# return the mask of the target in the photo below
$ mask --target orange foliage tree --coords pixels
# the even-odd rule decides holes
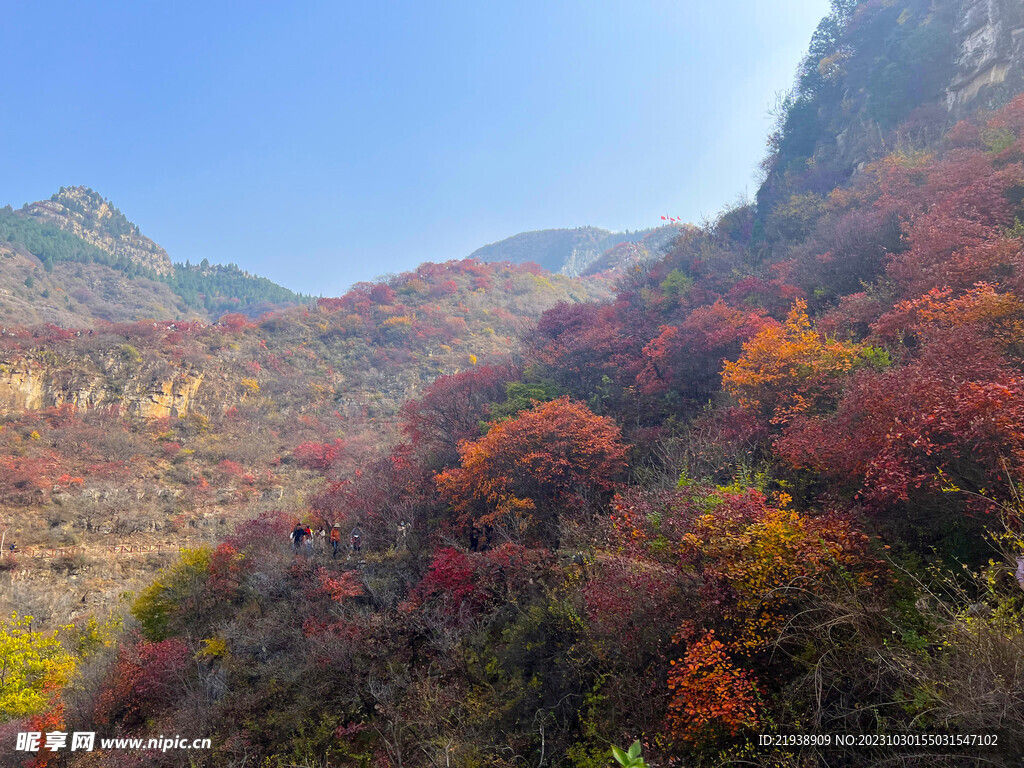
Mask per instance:
[[[563,398],[534,406],[515,418],[495,424],[483,438],[460,444],[460,466],[437,475],[438,489],[460,514],[464,523],[501,529],[517,540],[532,537],[557,543],[559,517],[571,508],[576,514],[591,507],[596,496],[611,490],[615,480],[624,468],[626,451],[619,428],[610,418],[597,416],[584,404]]]
[[[666,728],[670,735],[688,741],[700,741],[724,734],[735,736],[741,729],[756,726],[758,721],[758,688],[753,676],[733,663],[725,645],[716,639],[712,629],[689,648],[684,659],[672,662],[668,675],[668,687],[671,693],[666,720]]]
[[[838,341],[824,336],[813,328],[806,310],[806,301],[797,300],[783,326],[767,325],[743,346],[743,354],[736,362],[726,362],[722,374],[724,388],[739,399],[740,405],[776,425],[783,425],[796,416],[820,412],[835,404],[843,381],[851,371],[870,362],[884,365],[888,361],[884,353],[868,345]]]

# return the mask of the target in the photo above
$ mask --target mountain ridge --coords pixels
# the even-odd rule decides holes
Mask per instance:
[[[587,274],[593,264],[601,260],[622,244],[639,244],[641,248],[630,253],[641,260],[652,260],[678,235],[680,228],[674,224],[630,232],[615,232],[598,227],[588,226],[534,230],[518,233],[476,249],[468,256],[486,262],[508,261],[514,263],[534,262],[545,269],[573,277]],[[609,256],[606,269],[619,265],[620,260]]]
[[[174,268],[166,250],[141,233],[140,229],[108,200],[87,186],[62,187],[47,200],[26,204],[19,213],[54,225],[117,257],[122,257],[161,276],[172,275]]]
[[[51,322],[60,325],[85,325],[98,321],[216,319],[221,313],[239,311],[251,316],[310,301],[305,297],[232,264],[173,263],[165,249],[148,237],[109,200],[87,186],[63,187],[47,200],[28,203],[16,211],[10,205],[0,209],[0,251],[5,269],[0,269],[0,318],[9,323]]]

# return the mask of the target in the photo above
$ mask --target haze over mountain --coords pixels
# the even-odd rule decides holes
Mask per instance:
[[[300,293],[339,295],[355,282],[415,268],[420,262],[463,258],[478,247],[519,231],[593,224],[616,230],[655,227],[664,213],[696,220],[734,198],[750,180],[763,149],[774,93],[790,86],[793,67],[829,0],[785,0],[785,14],[756,0],[726,0],[722,6],[662,2],[628,5],[615,1],[506,4],[367,4],[357,7],[317,0],[306,6],[264,5],[240,19],[233,8],[186,1],[171,7],[64,4],[60,15],[32,3],[14,4],[0,33],[0,55],[8,73],[5,96],[33,119],[0,124],[0,140],[13,150],[0,183],[0,204],[45,199],[61,185],[87,184],[111,199],[176,261],[232,262]],[[21,30],[39,30],[49,54],[41,57],[34,37]],[[200,36],[192,24],[204,19]]]
[[[30,203],[15,211],[9,207],[0,210],[0,254],[8,261],[0,274],[0,320],[14,323],[50,322],[65,326],[86,325],[96,320],[118,321],[150,318],[159,320],[214,319],[225,311],[238,311],[255,316],[267,311],[309,300],[264,278],[244,272],[235,265],[173,263],[166,250],[145,235],[113,203],[86,186],[62,187],[48,200]],[[549,271],[574,276],[603,272],[614,275],[627,265],[656,259],[684,228],[675,224],[636,232],[616,233],[593,227],[522,233],[476,250],[468,257],[486,262],[535,263]]]

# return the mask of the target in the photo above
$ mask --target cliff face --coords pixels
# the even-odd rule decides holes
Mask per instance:
[[[159,275],[170,275],[173,271],[173,266],[166,251],[149,238],[142,235],[137,227],[126,219],[111,203],[87,187],[77,186],[64,188],[48,200],[29,204],[21,211],[26,215],[55,225],[116,257],[122,257]]]
[[[0,414],[71,405],[77,410],[91,410],[116,406],[126,413],[144,418],[182,417],[188,414],[204,377],[201,373],[178,373],[165,378],[154,378],[144,375],[130,377],[119,383],[101,373],[76,371],[73,376],[68,376],[46,366],[23,360],[16,363],[0,363]]]
[[[773,150],[764,162],[765,180],[757,194],[758,218],[754,226],[772,243],[786,236],[780,224],[796,195],[824,196],[849,180],[859,169],[898,148],[918,149],[933,145],[952,124],[981,110],[998,109],[1024,90],[1024,2],[1018,0],[853,0],[833,5],[833,12],[819,25],[808,54],[798,70],[796,88],[789,94],[776,130],[769,143]]]
[[[1024,90],[1024,4],[1018,0],[965,0],[956,27],[959,44],[955,75],[947,90],[946,105],[957,118],[974,109],[992,107],[1004,102],[1011,96]]]

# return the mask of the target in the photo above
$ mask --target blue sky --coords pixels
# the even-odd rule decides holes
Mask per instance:
[[[524,230],[593,225],[619,230],[656,226],[664,214],[695,221],[756,188],[753,171],[763,155],[775,94],[788,88],[815,26],[828,9],[827,0],[755,0],[436,2],[347,2],[155,3],[133,1],[114,3],[8,3],[0,29],[3,171],[0,175],[0,205],[46,198],[62,185],[85,184],[109,198],[176,260],[232,262],[297,290],[335,296],[356,281],[415,267],[420,262],[464,257],[477,247]]]

